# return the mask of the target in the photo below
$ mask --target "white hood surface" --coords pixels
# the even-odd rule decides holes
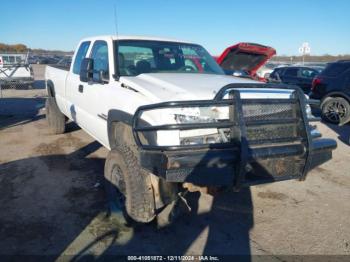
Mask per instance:
[[[232,76],[208,74],[174,73],[149,73],[147,74],[141,74],[137,76],[129,77],[121,77],[120,81],[126,85],[138,91],[142,94],[150,98],[156,102],[187,100],[200,100],[213,99],[218,91],[223,87],[229,84],[236,83],[249,83],[261,84],[263,83],[247,79],[237,78]],[[242,98],[290,98],[291,90],[264,88],[255,88],[251,89],[243,88],[238,90],[240,90]]]

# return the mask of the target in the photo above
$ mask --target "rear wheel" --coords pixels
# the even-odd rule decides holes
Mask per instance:
[[[65,128],[66,118],[60,110],[57,105],[56,101],[54,97],[48,97],[45,104],[46,116],[47,124],[48,122],[49,132],[52,134],[61,134],[65,132]]]
[[[350,107],[349,102],[345,99],[341,97],[328,97],[323,101],[321,105],[322,113],[322,118],[326,121],[334,124],[338,124],[344,122],[345,122],[349,119],[350,115]]]

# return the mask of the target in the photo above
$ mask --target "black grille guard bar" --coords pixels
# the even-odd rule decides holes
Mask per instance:
[[[300,180],[304,180],[307,173],[310,169],[313,147],[311,132],[305,106],[305,104],[318,104],[318,100],[310,100],[306,98],[303,92],[299,87],[295,86],[280,84],[237,83],[227,85],[220,89],[213,100],[172,101],[141,106],[135,112],[132,123],[134,139],[138,147],[144,151],[162,152],[188,150],[213,149],[230,149],[239,147],[239,161],[237,173],[235,177],[234,185],[239,188],[246,172],[246,167],[249,156],[249,144],[247,140],[247,132],[246,127],[250,125],[260,125],[257,121],[250,123],[244,119],[243,112],[243,104],[274,104],[278,105],[283,104],[294,104],[299,107],[301,119],[282,119],[262,121],[260,124],[284,124],[301,121],[305,131],[304,137],[302,138],[305,149],[305,164],[301,173]],[[151,131],[155,132],[161,130],[184,130],[195,129],[218,128],[231,128],[233,132],[233,127],[238,127],[239,133],[235,139],[225,143],[202,144],[167,146],[145,145],[140,141],[139,132]],[[139,127],[142,114],[147,111],[159,109],[189,107],[209,107],[212,106],[229,106],[229,121],[204,123],[186,123]],[[240,91],[236,89],[259,88],[287,89],[294,91],[291,99],[241,99]],[[230,99],[222,99],[227,93]]]

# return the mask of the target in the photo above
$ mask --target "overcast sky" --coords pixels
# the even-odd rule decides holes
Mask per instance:
[[[346,0],[282,0],[245,1],[239,0],[216,1],[194,0],[190,1],[182,0],[106,0],[102,1],[94,0],[29,0],[25,1],[17,0],[2,1],[1,10],[0,42],[9,43],[23,43],[32,48],[73,50],[80,39],[87,36],[116,33],[114,14],[114,5],[117,6],[118,33],[125,35],[146,35],[170,37],[196,42],[204,46],[214,55],[220,54],[227,46],[240,42],[254,42],[274,47],[279,55],[298,55],[298,49],[303,42],[309,42],[312,54],[318,55],[329,54],[350,54],[350,1]]]

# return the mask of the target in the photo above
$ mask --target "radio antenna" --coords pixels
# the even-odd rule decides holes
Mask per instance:
[[[115,32],[118,39],[118,26],[117,13],[116,2],[114,5],[114,13],[115,27]]]

